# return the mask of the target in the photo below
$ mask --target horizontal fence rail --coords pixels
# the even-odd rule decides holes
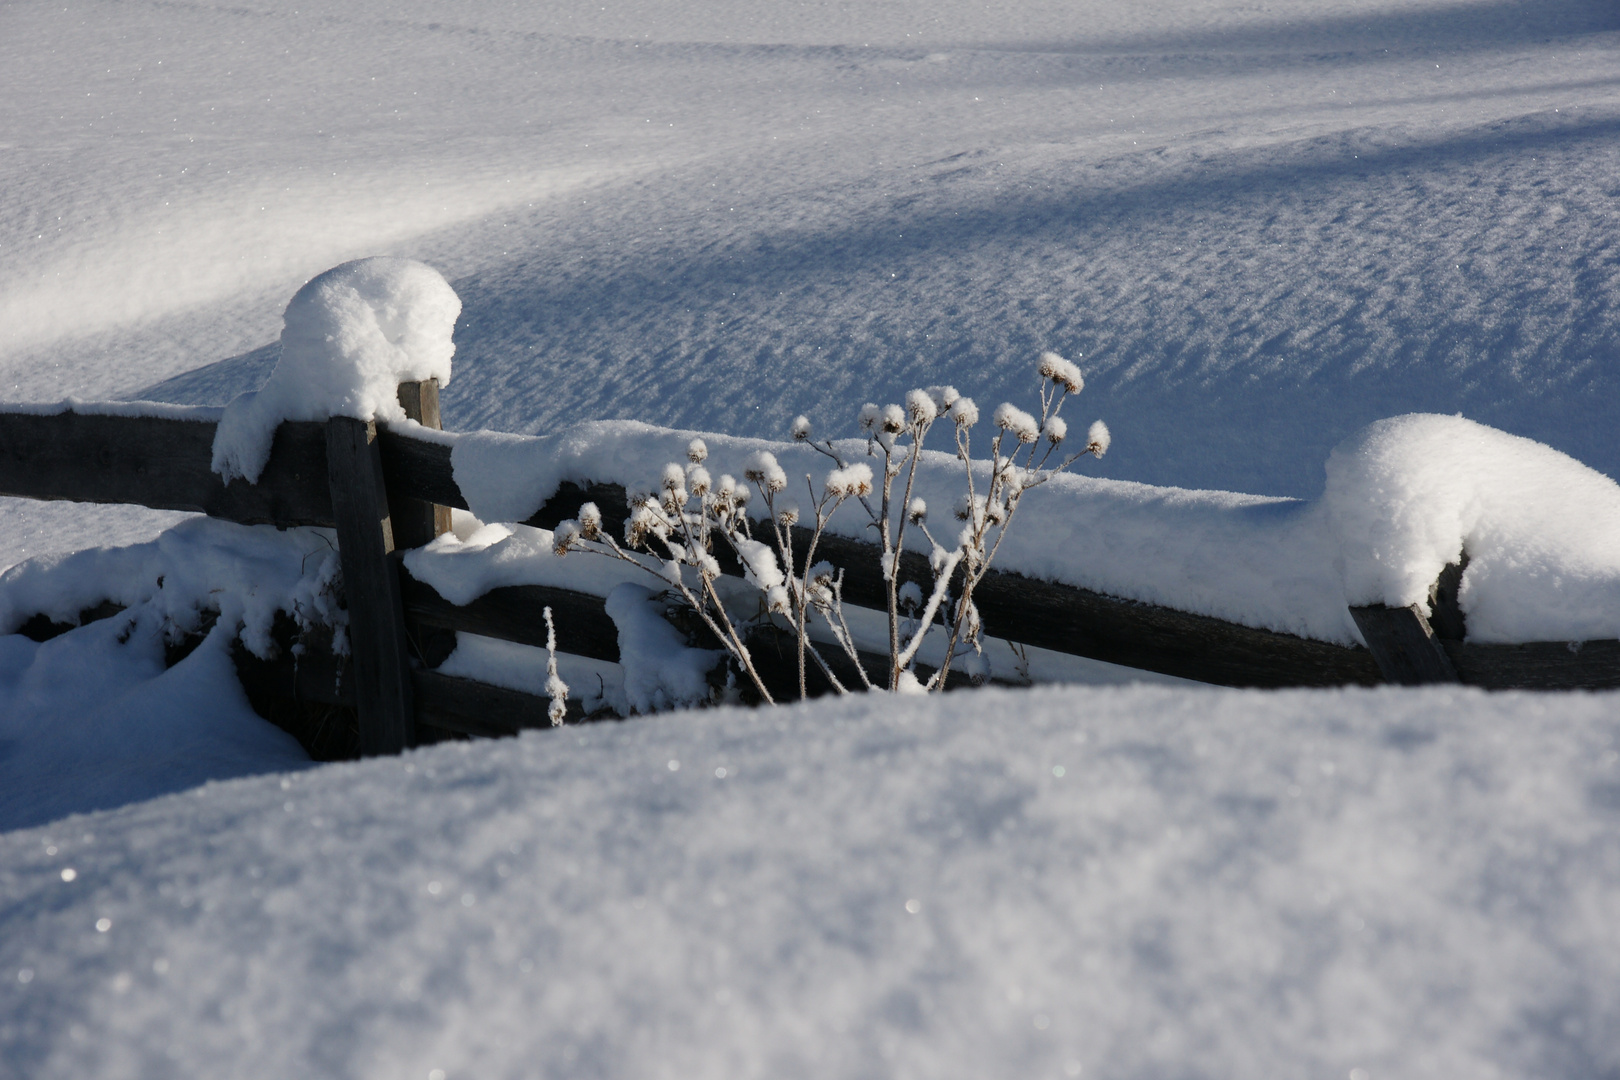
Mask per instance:
[[[418,741],[415,724],[468,734],[497,734],[546,723],[544,699],[432,671],[462,632],[544,647],[543,608],[554,609],[560,651],[609,662],[619,661],[617,631],[597,595],[532,584],[497,588],[461,606],[405,573],[396,549],[417,546],[448,529],[448,507],[469,508],[453,474],[450,445],[359,421],[287,422],[278,429],[269,462],[258,484],[224,483],[210,469],[216,412],[155,416],[0,410],[0,495],[145,506],[195,512],[247,524],[338,528],[356,655],[346,669],[319,672],[308,662],[239,661],[243,680],[316,705],[359,708],[362,753],[388,752]],[[988,633],[1013,642],[1203,682],[1242,687],[1320,687],[1352,684],[1457,682],[1489,688],[1604,688],[1620,686],[1620,641],[1494,645],[1466,642],[1456,592],[1461,566],[1447,568],[1427,606],[1351,609],[1370,648],[1340,646],[992,569],[974,595]],[[881,609],[885,601],[876,545],[823,533],[817,555],[844,569],[844,597],[851,605]],[[602,509],[605,527],[619,532],[628,513],[624,487],[611,483],[565,484],[524,524],[550,529],[591,501]],[[401,399],[413,419],[438,426],[436,384],[402,385]],[[901,556],[901,575],[927,581],[926,558],[909,551]],[[757,631],[750,649],[771,653],[770,632]],[[728,552],[715,552],[725,572],[740,572]],[[806,551],[807,530],[797,528],[795,551]],[[887,660],[867,657],[875,671]]]

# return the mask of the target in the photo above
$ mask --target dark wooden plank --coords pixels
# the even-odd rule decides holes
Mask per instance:
[[[1460,587],[1462,575],[1470,561],[1465,551],[1458,562],[1443,567],[1436,581],[1430,588],[1428,619],[1435,636],[1443,641],[1463,642],[1466,637],[1466,618],[1460,607]]]
[[[322,424],[286,422],[276,432],[270,463],[256,485],[237,479],[227,486],[210,468],[216,424],[211,420],[97,415],[68,412],[52,415],[0,411],[0,494],[47,500],[134,504],[163,509],[199,512],[236,522],[331,526],[334,519],[326,481],[326,448]]]
[[[1539,690],[1620,689],[1620,640],[1594,640],[1583,642],[1546,642],[1515,644],[1484,644],[1441,641],[1462,682],[1492,690],[1521,689]]]
[[[1327,686],[1377,683],[1381,676],[1370,655],[1363,650],[1247,627],[1210,617],[1113,597],[1090,590],[991,569],[976,591],[976,600],[988,634],[1041,648],[1210,683],[1244,687]],[[823,536],[817,556],[845,569],[844,595],[848,603],[880,609],[886,605],[876,546],[839,536]],[[925,558],[909,551],[901,556],[901,578],[926,585],[932,580]],[[796,550],[803,551],[805,536],[796,537]]]
[[[406,614],[425,624],[545,648],[546,632],[542,612],[547,605],[553,608],[559,651],[617,663],[619,655],[616,626],[603,610],[603,598],[572,590],[536,585],[497,587],[463,607],[450,603],[428,584],[416,580],[401,568],[400,583]]]
[[[1390,607],[1382,605],[1351,607],[1350,611],[1386,681],[1402,685],[1417,685],[1455,683],[1459,681],[1458,674],[1442,644],[1435,636],[1423,610],[1416,604],[1407,607]]]
[[[482,737],[497,737],[513,735],[524,729],[553,727],[548,717],[549,700],[544,697],[427,670],[417,670],[413,675],[419,722],[442,730]],[[577,723],[587,719],[579,702],[570,699],[564,723]]]
[[[365,755],[396,753],[414,744],[414,717],[407,641],[398,575],[390,554],[393,544],[375,425],[343,416],[327,421],[327,452],[329,477],[349,619],[348,631],[353,662],[356,703],[359,715],[361,752]]]
[[[396,547],[402,550],[422,546],[438,536],[450,531],[450,506],[414,497],[397,485],[389,484],[390,513]],[[425,381],[401,383],[398,388],[398,399],[408,418],[431,430],[441,429],[438,380],[430,379]],[[385,474],[389,463],[384,459]]]
[[[454,479],[452,463],[452,448],[448,445],[413,437],[407,433],[384,425],[378,428],[378,442],[389,481],[391,497],[412,497],[463,510],[470,509]]]

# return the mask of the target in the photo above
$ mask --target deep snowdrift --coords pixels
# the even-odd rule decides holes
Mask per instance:
[[[1511,1077],[1587,1080],[1620,1069],[1620,727],[1612,695],[1489,695],[1463,690],[1258,693],[1141,689],[972,692],[930,703],[875,697],[767,712],[717,711],[447,746],[386,760],[220,784],[138,806],[0,836],[0,1032],[8,1072],[39,1079],[129,1076],[720,1077]]]

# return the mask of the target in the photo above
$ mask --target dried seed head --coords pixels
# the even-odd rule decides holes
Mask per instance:
[[[599,507],[593,502],[587,502],[581,507],[578,520],[583,539],[595,541],[599,537],[602,524],[602,516]]]
[[[890,434],[898,434],[904,431],[906,427],[906,414],[899,405],[890,404],[883,407],[881,418],[881,431]]]
[[[993,418],[994,425],[1014,435],[1020,443],[1033,443],[1040,437],[1040,428],[1033,416],[1009,403],[1002,403],[995,411]]]
[[[1061,443],[1066,438],[1067,428],[1066,422],[1062,417],[1054,416],[1048,418],[1043,431],[1045,438],[1054,445]]]
[[[700,466],[692,466],[687,473],[686,479],[691,493],[700,499],[709,493],[712,484],[711,477],[707,470]]]
[[[1038,362],[1038,371],[1041,378],[1048,379],[1061,386],[1069,393],[1078,393],[1083,389],[1084,381],[1078,366],[1054,352],[1048,351],[1040,354]]]
[[[977,407],[971,398],[960,397],[950,407],[949,416],[958,427],[970,427],[978,422],[979,414]]]
[[[787,483],[786,475],[778,463],[774,455],[767,451],[758,451],[751,455],[745,464],[745,476],[764,490],[773,493],[784,490]]]
[[[566,520],[558,524],[553,533],[553,551],[558,556],[565,556],[577,543],[580,538],[581,530],[579,523],[573,520]]]
[[[793,420],[790,430],[792,438],[796,441],[808,441],[812,436],[812,425],[806,416],[800,415]]]
[[[661,489],[667,493],[679,492],[684,500],[686,475],[684,469],[676,463],[669,463],[664,466],[661,479]]]
[[[687,456],[689,461],[694,464],[700,464],[704,462],[708,454],[705,442],[700,438],[693,438],[689,443],[687,449]]]
[[[937,413],[943,413],[951,407],[961,396],[952,385],[928,387],[926,391],[935,403]]]
[[[930,393],[924,390],[913,389],[906,394],[906,410],[912,424],[919,426],[932,423],[938,415],[938,406]]]
[[[835,498],[870,495],[873,489],[873,476],[870,466],[864,463],[857,463],[844,468],[834,470],[828,474],[825,484],[826,493]]]
[[[798,506],[790,501],[785,501],[776,508],[776,521],[784,527],[795,525],[799,521],[800,513]]]
[[[920,497],[914,497],[907,508],[907,518],[910,523],[919,525],[925,523],[927,516],[927,505],[924,499]]]
[[[868,402],[861,409],[858,415],[858,421],[861,431],[872,432],[878,424],[882,415],[882,411],[876,404]]]
[[[1088,432],[1088,440],[1087,451],[1099,458],[1105,454],[1111,442],[1111,434],[1106,424],[1100,419],[1092,423]]]

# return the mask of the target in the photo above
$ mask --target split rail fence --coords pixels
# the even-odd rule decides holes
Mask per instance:
[[[399,554],[449,530],[449,507],[468,508],[452,473],[450,446],[351,418],[281,424],[261,480],[223,483],[210,467],[215,425],[211,411],[150,416],[9,411],[0,405],[0,495],[193,511],[240,523],[335,528],[349,619],[350,656],[341,660],[310,639],[295,662],[292,619],[277,620],[281,656],[268,662],[237,649],[237,669],[255,707],[305,740],[317,757],[392,753],[447,732],[491,737],[548,724],[545,699],[437,671],[459,631],[543,647],[543,607],[555,611],[559,651],[617,663],[617,633],[598,596],[539,584],[496,588],[466,605],[454,605],[404,570]],[[992,570],[975,594],[987,633],[1013,642],[1210,683],[1241,687],[1319,687],[1343,685],[1460,683],[1495,689],[1620,688],[1620,641],[1547,642],[1511,645],[1468,643],[1456,593],[1463,567],[1451,565],[1435,584],[1428,605],[1350,609],[1370,648],[1345,647]],[[884,607],[876,548],[846,537],[822,536],[820,555],[845,569],[844,597],[852,606]],[[524,524],[551,528],[593,500],[602,509],[605,527],[619,531],[627,512],[625,490],[614,483],[566,484]],[[750,644],[765,677],[787,696],[798,680],[786,642],[772,643],[767,630]],[[429,428],[440,427],[437,383],[402,383],[398,394],[408,416]],[[300,707],[350,717],[344,730],[313,731],[286,711]],[[902,576],[925,582],[929,575],[922,555],[902,555]],[[38,638],[66,630],[39,617],[24,629]],[[105,603],[82,613],[81,622],[120,610]]]

